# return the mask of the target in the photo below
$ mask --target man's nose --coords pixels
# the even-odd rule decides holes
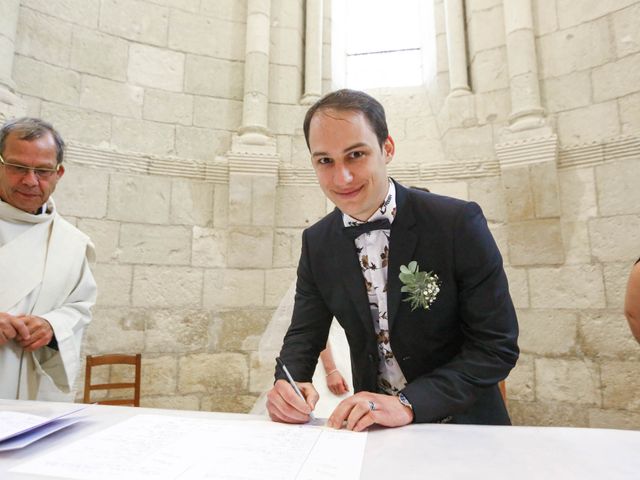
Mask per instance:
[[[350,170],[346,165],[342,165],[337,168],[336,176],[335,181],[338,184],[348,184],[353,180],[353,176]]]
[[[33,169],[29,169],[24,175],[23,173],[22,182],[23,183],[32,186],[38,185],[39,181],[38,177]]]

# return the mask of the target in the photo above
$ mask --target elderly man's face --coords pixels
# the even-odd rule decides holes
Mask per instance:
[[[19,209],[29,213],[35,213],[48,199],[55,189],[57,183],[64,173],[64,169],[61,165],[59,170],[48,178],[40,177],[32,170],[26,172],[17,172],[15,168],[0,166],[0,198],[5,202]],[[16,132],[10,132],[6,139],[4,150],[1,154],[5,162],[26,167],[46,169],[54,169],[57,164],[56,155],[57,151],[53,136],[49,133],[32,140],[20,140]]]

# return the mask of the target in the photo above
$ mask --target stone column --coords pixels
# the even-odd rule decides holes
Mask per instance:
[[[305,38],[305,88],[303,96],[301,100],[301,104],[312,104],[320,98],[322,91],[322,67],[323,59],[322,55],[323,45],[323,0],[306,0],[306,7]]]
[[[538,76],[531,0],[511,0],[503,2],[508,66],[510,82],[511,102],[510,131],[518,131],[545,126],[544,110],[541,105]]]
[[[445,10],[446,30],[449,70],[450,96],[464,95],[470,93],[468,74],[468,67],[466,49],[466,41],[465,18],[463,0],[445,0]]]
[[[242,125],[232,139],[231,151],[227,153],[229,168],[229,222],[228,267],[243,269],[251,268],[260,270],[271,267],[272,258],[273,229],[275,221],[275,207],[279,160],[275,139],[268,128],[269,86],[270,16],[271,0],[248,0],[247,17],[244,96]]]
[[[522,266],[544,264],[561,265],[565,261],[557,170],[558,140],[552,129],[547,123],[541,103],[537,67],[531,0],[510,0],[503,2],[512,111],[510,118],[510,125],[501,131],[500,142],[494,146],[501,168],[502,182],[507,207],[509,255],[511,265]]]
[[[15,86],[12,77],[14,54],[15,56],[15,42],[19,10],[20,0],[2,0],[0,3],[0,121],[6,118],[17,116],[22,109],[22,102],[14,93]]]
[[[247,10],[245,64],[244,75],[244,96],[242,125],[239,131],[241,143],[256,144],[269,144],[268,115],[269,72],[270,22],[270,12],[271,4],[270,0],[248,0]]]

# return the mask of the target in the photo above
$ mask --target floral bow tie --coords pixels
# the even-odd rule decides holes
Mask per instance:
[[[387,218],[383,218],[375,221],[362,223],[353,226],[343,227],[343,232],[348,236],[353,239],[355,239],[359,236],[365,233],[368,233],[375,230],[382,230],[387,229],[388,231],[391,227],[391,224]]]

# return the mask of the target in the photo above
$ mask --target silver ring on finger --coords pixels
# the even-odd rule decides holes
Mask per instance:
[[[376,410],[376,406],[374,402],[372,401],[368,401],[369,410],[373,412],[374,411]]]

